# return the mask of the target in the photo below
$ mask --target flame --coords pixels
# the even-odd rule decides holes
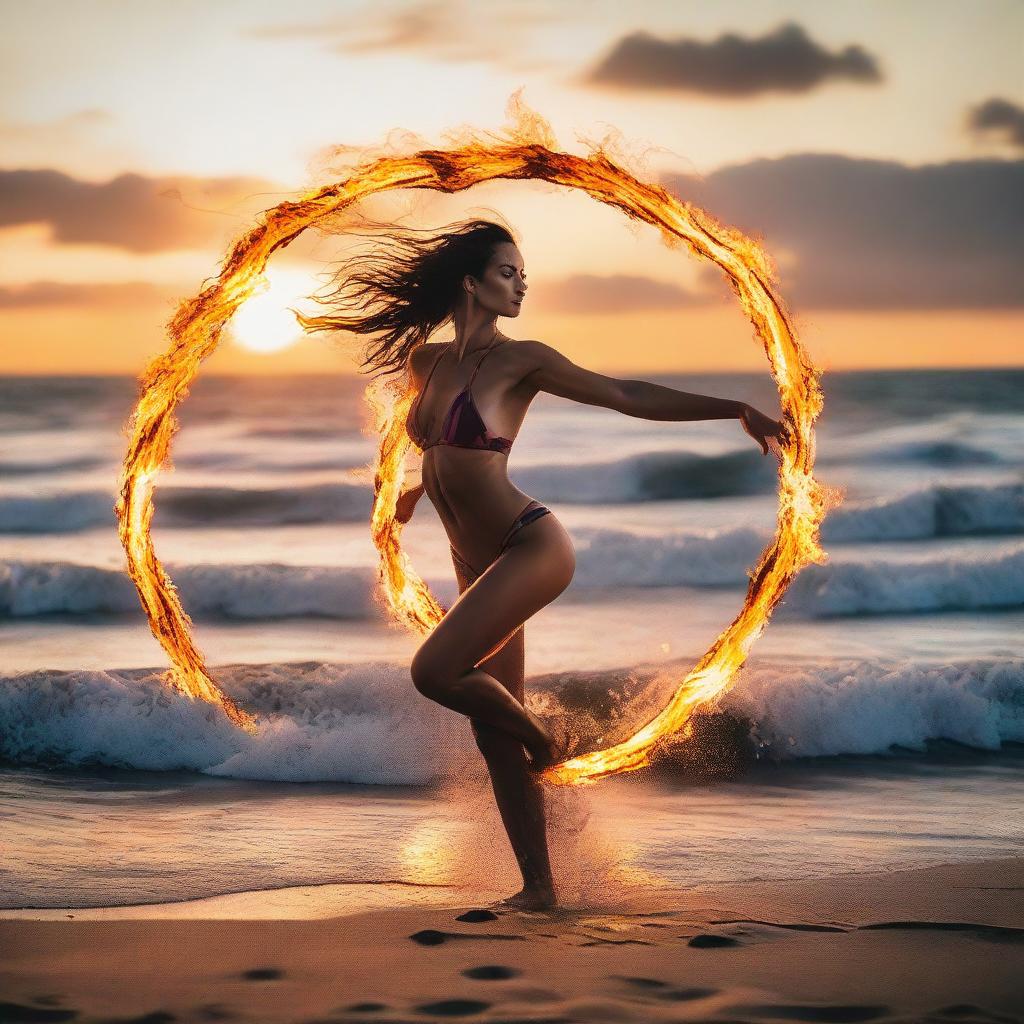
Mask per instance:
[[[225,324],[261,282],[269,257],[311,227],[378,192],[421,187],[452,194],[493,179],[538,180],[580,190],[638,220],[656,227],[669,247],[683,246],[722,268],[765,349],[791,440],[779,453],[779,501],[776,533],[754,567],[741,611],[679,685],[665,709],[626,740],[551,767],[541,777],[555,784],[580,784],[643,767],[666,745],[688,739],[694,710],[723,695],[735,682],[738,671],[792,579],[804,566],[828,559],[818,543],[821,520],[840,493],[821,486],[812,476],[815,448],[813,425],[823,405],[818,372],[800,344],[781,298],[776,293],[773,267],[764,249],[737,230],[719,223],[705,211],[635,177],[608,154],[605,143],[591,144],[587,158],[559,151],[549,124],[522,103],[517,92],[509,102],[513,125],[503,135],[467,133],[446,149],[422,149],[406,155],[389,155],[359,164],[345,180],[313,190],[264,212],[258,224],[234,243],[214,284],[182,304],[167,326],[172,342],[166,353],[152,360],[140,378],[141,395],[126,428],[130,436],[116,510],[131,575],[154,634],[174,664],[166,681],[181,693],[219,705],[238,726],[254,732],[254,719],[231,701],[212,680],[191,637],[190,622],[154,550],[150,535],[154,477],[169,459],[170,443],[177,426],[173,415],[204,360],[216,348]],[[392,618],[426,635],[445,613],[400,547],[402,525],[394,519],[410,442],[403,425],[413,396],[407,379],[403,390],[392,384],[371,385],[366,391],[380,445],[376,461],[371,533],[380,554],[381,597]]]

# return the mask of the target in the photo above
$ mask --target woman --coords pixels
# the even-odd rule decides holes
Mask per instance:
[[[407,523],[418,498],[426,491],[446,530],[461,595],[415,653],[411,665],[412,682],[421,694],[469,717],[477,744],[487,762],[496,800],[523,877],[523,889],[500,905],[532,909],[550,907],[557,901],[546,843],[544,795],[535,773],[560,760],[560,751],[543,724],[524,704],[524,622],[567,588],[575,569],[574,549],[568,533],[550,510],[514,485],[507,475],[507,455],[533,398],[541,391],[644,419],[676,421],[735,418],[766,452],[786,435],[784,425],[742,402],[682,392],[643,381],[617,379],[579,367],[542,341],[510,339],[495,326],[498,317],[517,318],[528,289],[523,258],[509,229],[488,220],[469,220],[433,237],[418,239],[410,231],[393,233],[394,246],[371,271],[353,275],[356,301],[376,308],[353,317],[304,320],[316,329],[342,328],[360,333],[385,332],[370,362],[408,371],[417,393],[405,423],[410,437],[422,454],[421,483],[401,495],[396,518]],[[424,343],[444,323],[454,324],[454,339],[441,343]]]

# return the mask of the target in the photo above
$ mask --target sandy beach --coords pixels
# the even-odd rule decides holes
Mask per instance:
[[[4,911],[0,926],[2,1007],[4,1021],[112,1020],[411,1021],[463,1019],[489,1021],[805,1020],[810,1021],[1017,1021],[1024,1017],[1024,858],[984,860],[904,871],[846,874],[824,879],[703,885],[672,892],[664,889],[620,912],[491,912],[481,907],[416,903],[397,886],[387,894],[394,905],[331,916],[333,886],[297,888],[156,906],[84,910]],[[358,904],[349,886],[341,905]]]

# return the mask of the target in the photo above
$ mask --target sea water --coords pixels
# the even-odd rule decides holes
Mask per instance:
[[[331,883],[386,884],[473,894],[518,879],[467,720],[417,694],[407,669],[420,638],[387,620],[377,599],[377,555],[368,532],[374,450],[362,377],[327,378],[200,378],[181,408],[170,468],[158,477],[153,536],[217,682],[262,722],[254,737],[160,683],[168,660],[150,632],[124,564],[113,509],[136,383],[131,377],[7,377],[0,387],[0,908],[109,906],[186,900],[248,890]],[[820,532],[828,560],[801,571],[715,712],[735,725],[743,754],[716,768],[713,738],[700,761],[549,794],[552,849],[560,870],[586,861],[575,881],[630,886],[815,875],[1020,853],[1024,820],[1024,370],[828,373],[817,433],[816,477],[845,495]],[[741,608],[750,569],[775,530],[776,466],[734,421],[654,422],[538,395],[509,459],[509,477],[559,516],[578,548],[573,584],[526,625],[527,699],[539,713],[578,718],[580,730],[610,742],[644,723]],[[402,540],[417,570],[444,603],[458,595],[439,518],[424,497]],[[684,390],[750,401],[770,414],[778,405],[766,375],[686,375],[649,378]]]

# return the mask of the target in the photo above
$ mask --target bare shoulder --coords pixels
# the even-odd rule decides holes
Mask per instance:
[[[623,403],[623,381],[597,372],[576,364],[554,347],[536,338],[518,341],[514,347],[519,364],[516,368],[519,376],[519,387],[534,393],[541,391],[582,403],[619,410]]]
[[[553,347],[539,340],[533,339],[521,339],[515,341],[507,347],[510,351],[508,358],[517,362],[517,369],[522,369],[530,372],[552,362],[560,357],[560,353]]]
[[[408,367],[415,381],[422,381],[442,350],[446,347],[447,343],[434,342],[422,344],[413,349],[408,358]]]

